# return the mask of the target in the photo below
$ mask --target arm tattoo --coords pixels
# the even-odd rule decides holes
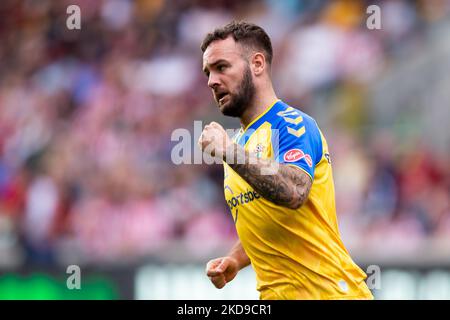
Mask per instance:
[[[307,199],[312,183],[310,177],[305,173],[294,167],[277,163],[273,160],[267,159],[258,159],[249,155],[251,154],[238,144],[232,144],[224,157],[224,159],[231,168],[235,171],[260,194],[266,199],[278,205],[284,206],[293,209],[299,208]],[[265,170],[272,168],[277,165],[279,169],[271,174],[260,174]]]

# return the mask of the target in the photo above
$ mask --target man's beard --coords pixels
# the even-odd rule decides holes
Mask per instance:
[[[254,84],[252,80],[251,71],[249,67],[247,67],[242,80],[238,87],[238,92],[235,94],[230,94],[230,100],[227,105],[222,108],[221,111],[224,115],[234,117],[241,117],[243,113],[246,109],[251,103],[255,95],[255,88]]]

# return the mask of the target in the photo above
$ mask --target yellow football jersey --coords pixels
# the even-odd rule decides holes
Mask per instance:
[[[338,228],[335,205],[335,195],[331,164],[327,143],[314,119],[302,112],[289,106],[280,100],[278,100],[236,136],[233,140],[258,157],[275,159],[277,162],[294,166],[307,173],[313,181],[308,199],[300,208],[295,210],[277,205],[263,198],[250,185],[224,162],[224,192],[242,245],[250,259],[257,277],[257,288],[260,292],[260,299],[374,299],[365,282],[366,274],[353,262],[341,240]]]

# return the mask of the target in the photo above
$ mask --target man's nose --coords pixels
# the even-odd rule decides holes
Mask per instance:
[[[208,86],[213,89],[219,85],[220,83],[218,77],[214,75],[211,73],[209,76],[208,82]]]

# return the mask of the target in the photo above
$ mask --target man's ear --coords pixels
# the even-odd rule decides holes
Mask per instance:
[[[251,63],[255,76],[259,76],[262,75],[266,67],[266,63],[264,54],[263,54],[259,52],[253,54],[252,58]]]

